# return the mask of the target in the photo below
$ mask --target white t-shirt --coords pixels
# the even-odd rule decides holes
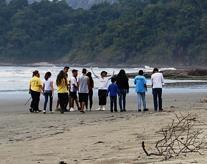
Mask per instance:
[[[44,81],[44,91],[52,91],[51,83],[53,82],[50,78],[49,79]]]
[[[79,93],[88,93],[89,91],[88,87],[89,89],[88,83],[89,79],[88,76],[84,75],[83,75],[78,78],[79,88]]]
[[[110,77],[103,77],[105,78],[100,77],[99,79],[100,85],[99,89],[103,90],[107,90],[108,89],[109,81]]]
[[[164,81],[163,74],[159,72],[155,72],[157,73],[152,74],[151,79],[152,83],[152,87],[155,88],[162,88],[162,86],[164,83]]]
[[[77,85],[78,87],[77,80],[76,78],[72,76],[70,80],[70,91],[72,92],[76,92],[77,90]],[[75,84],[76,87],[74,87]]]

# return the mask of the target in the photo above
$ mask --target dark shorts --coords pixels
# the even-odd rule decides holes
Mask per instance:
[[[86,93],[79,93],[79,102],[83,102],[87,103],[88,101],[88,94]]]
[[[77,92],[70,92],[70,97],[74,99],[77,99]]]

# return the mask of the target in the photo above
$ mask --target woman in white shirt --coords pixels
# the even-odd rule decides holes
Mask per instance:
[[[53,83],[53,82],[50,78],[52,74],[50,73],[52,72],[46,72],[45,77],[44,76],[45,80],[43,84],[43,92],[45,97],[44,108],[43,112],[45,115],[48,101],[48,97],[50,100],[49,108],[51,113],[52,111],[53,95],[54,90]]]
[[[93,71],[92,69],[92,72],[97,79],[98,77],[100,85],[98,89],[99,104],[99,108],[96,110],[106,110],[105,105],[106,107],[107,99],[107,92],[109,81],[113,75],[109,77],[108,78],[107,73],[106,71],[102,71],[101,74],[101,76],[97,76]]]

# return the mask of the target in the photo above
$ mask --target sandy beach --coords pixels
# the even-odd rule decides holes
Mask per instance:
[[[154,113],[152,109],[152,97],[149,93],[147,96],[147,101],[150,111],[145,113],[136,113],[136,97],[132,94],[127,97],[127,113],[110,113],[109,110],[103,112],[94,110],[84,114],[77,112],[70,112],[63,115],[56,112],[53,114],[32,114],[28,112],[28,106],[24,106],[25,100],[25,96],[19,95],[13,96],[12,102],[6,97],[1,100],[0,107],[0,164],[35,164],[39,163],[44,164],[58,164],[60,160],[70,164],[131,164],[158,163],[169,164],[167,163],[186,164],[193,163],[206,164],[207,160],[207,144],[202,151],[203,155],[196,153],[192,153],[185,156],[170,159],[169,161],[163,161],[163,157],[146,156],[141,147],[141,142],[145,141],[147,149],[151,150],[157,138],[155,132],[167,125],[175,118],[175,114],[180,112],[184,114],[189,113],[197,114],[199,121],[206,122],[207,112],[207,104],[200,101],[207,97],[207,93],[182,93],[178,94],[174,93],[169,94],[165,93],[163,97],[164,112],[158,113]],[[207,130],[206,126],[201,126],[203,131],[207,136]],[[95,99],[94,109],[97,109],[97,99]],[[42,101],[40,106],[42,107]]]

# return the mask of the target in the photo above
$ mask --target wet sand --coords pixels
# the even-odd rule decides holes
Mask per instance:
[[[127,97],[127,113],[110,113],[109,110],[105,111],[97,111],[93,110],[84,114],[79,113],[78,111],[66,113],[63,115],[58,112],[45,115],[41,113],[35,114],[28,113],[28,106],[24,105],[27,95],[14,95],[11,102],[8,97],[1,98],[0,107],[0,164],[35,164],[39,163],[44,164],[57,164],[62,160],[69,164],[77,163],[86,164],[130,164],[135,163],[139,164],[143,163],[180,163],[184,164],[193,163],[206,164],[207,158],[207,144],[203,150],[204,156],[194,153],[184,156],[174,158],[168,161],[163,161],[162,157],[147,157],[144,153],[141,147],[141,142],[145,141],[148,149],[153,146],[156,136],[155,132],[170,123],[173,118],[175,118],[175,113],[193,113],[198,114],[200,120],[206,123],[207,111],[207,103],[200,102],[207,97],[207,93],[189,93],[171,94],[163,94],[163,100],[164,112],[158,113],[153,112],[152,107],[152,96],[147,94],[147,101],[150,111],[145,113],[137,113],[136,100],[136,96],[132,94]],[[95,98],[94,109],[97,109],[97,98]],[[202,127],[207,136],[207,127]],[[39,104],[42,108],[43,103]]]

